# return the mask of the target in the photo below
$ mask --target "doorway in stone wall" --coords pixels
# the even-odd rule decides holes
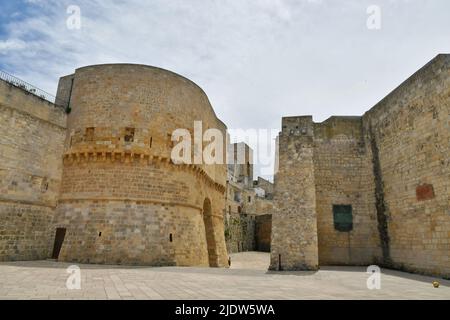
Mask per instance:
[[[62,243],[63,244],[66,232],[66,228],[57,228],[56,231],[54,244],[52,256],[52,259],[58,259],[59,257],[60,251],[62,247]]]
[[[203,217],[205,228],[206,239],[208,255],[209,265],[211,267],[218,267],[218,257],[214,232],[214,228],[212,211],[211,202],[208,198],[205,198],[203,206]]]

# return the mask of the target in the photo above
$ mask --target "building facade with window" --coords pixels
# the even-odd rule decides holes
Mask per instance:
[[[225,235],[228,252],[232,253],[246,251],[268,251],[270,247],[271,216],[273,207],[273,202],[265,196],[272,192],[273,186],[271,182],[260,178],[256,181],[253,181],[253,150],[245,143],[242,142],[238,143],[233,143],[228,145],[228,174],[226,198],[226,207],[224,211],[225,231]],[[262,181],[259,187],[257,181]]]

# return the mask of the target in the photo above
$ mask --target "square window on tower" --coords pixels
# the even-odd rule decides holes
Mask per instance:
[[[134,140],[135,129],[133,128],[125,128],[125,132],[124,139],[125,142],[133,142]]]

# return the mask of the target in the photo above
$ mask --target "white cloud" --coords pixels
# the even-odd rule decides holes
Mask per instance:
[[[312,114],[317,122],[335,114],[362,114],[403,80],[439,52],[450,52],[450,20],[448,16],[450,4],[447,0],[423,1],[402,1],[380,0],[376,1],[382,8],[383,27],[379,32],[366,29],[367,7],[374,1],[288,0],[154,0],[150,1],[86,0],[42,0],[32,5],[36,8],[34,13],[8,25],[6,39],[0,39],[1,62],[20,77],[51,92],[55,92],[58,77],[73,72],[75,68],[90,64],[114,62],[142,63],[166,68],[190,78],[202,87],[208,95],[218,116],[231,128],[279,128],[282,116]],[[67,7],[74,4],[82,9],[81,31],[66,29]]]
[[[26,48],[26,43],[23,41],[19,39],[7,39],[9,40],[1,41],[0,42],[0,54],[6,54],[12,51],[24,49]]]

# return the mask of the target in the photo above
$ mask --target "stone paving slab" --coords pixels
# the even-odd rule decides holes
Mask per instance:
[[[78,265],[81,270],[81,290],[67,290],[66,281],[69,275],[65,269],[72,264],[50,261],[0,262],[0,299],[124,299],[184,299],[188,300],[203,299],[326,299],[441,299],[450,300],[450,281],[390,270],[382,270],[381,290],[368,290],[366,284],[368,276],[364,267],[325,267],[317,272],[267,272],[269,255],[265,253],[248,252],[231,255],[232,265],[230,269],[169,267],[140,267],[93,265]],[[432,286],[433,280],[438,280],[442,286],[436,289]]]

